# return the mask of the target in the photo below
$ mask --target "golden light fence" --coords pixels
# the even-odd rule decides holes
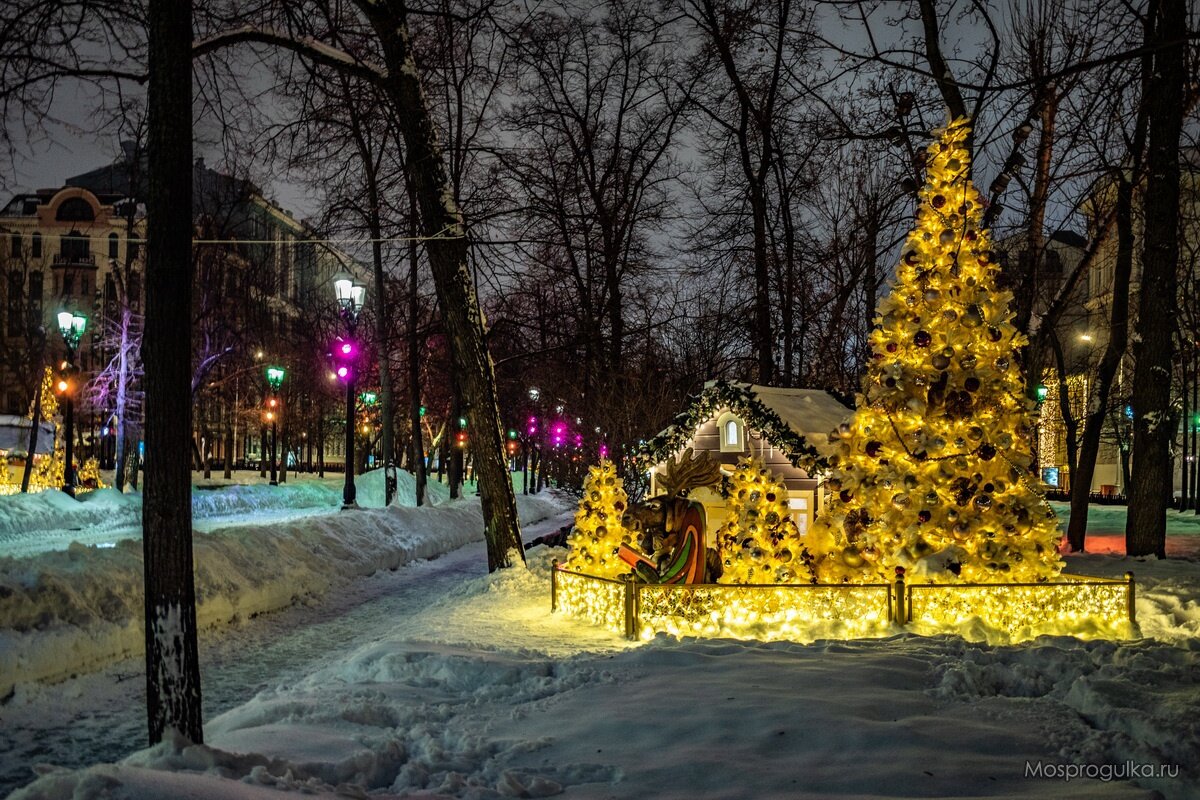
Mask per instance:
[[[607,579],[571,571],[556,564],[552,570],[552,610],[564,612],[633,639],[648,639],[661,632],[676,636],[809,640],[818,635],[824,638],[849,638],[887,634],[894,613],[893,590],[889,584],[849,585],[772,584],[768,585],[712,584],[651,584]]]
[[[1127,638],[1135,634],[1136,619],[1134,574],[1126,573],[1124,579],[1062,574],[1054,581],[1039,583],[972,584],[908,584],[902,620],[920,632],[969,631],[972,627],[1001,632],[1014,642],[1042,635],[1068,635],[1089,638]]]
[[[887,635],[907,626],[920,633],[959,633],[969,637],[1019,641],[1045,634],[1081,636],[1087,638],[1125,638],[1136,634],[1135,587],[1132,572],[1120,579],[1067,575],[1046,583],[964,584],[908,584],[900,577],[893,584],[797,585],[681,584],[664,585],[614,580],[571,571],[556,563],[551,572],[551,611],[561,611],[632,639],[648,639],[661,632],[678,637],[719,637],[801,641],[823,638],[857,638]]]

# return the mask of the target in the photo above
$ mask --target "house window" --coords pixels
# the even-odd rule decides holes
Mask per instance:
[[[720,435],[720,452],[745,452],[745,433],[743,421],[731,412],[726,412],[719,417],[717,423]]]
[[[791,517],[797,526],[798,531],[802,536],[808,533],[811,516],[810,501],[812,493],[802,491],[801,496],[795,496],[789,497],[788,502]]]
[[[11,236],[11,256],[14,258],[19,258],[22,254],[22,236],[18,233],[13,233]]]
[[[118,259],[119,239],[118,234],[114,233],[109,234],[108,241],[108,258],[114,260]]]
[[[40,233],[36,232],[32,235],[31,254],[33,258],[42,258],[42,237]]]

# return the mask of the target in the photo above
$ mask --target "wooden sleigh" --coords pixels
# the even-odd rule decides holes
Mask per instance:
[[[632,567],[637,578],[647,583],[664,584],[681,584],[704,583],[706,575],[706,551],[704,539],[705,517],[703,506],[698,503],[688,503],[680,516],[674,536],[678,538],[668,556],[660,565],[638,551],[625,545],[620,546],[618,556]]]

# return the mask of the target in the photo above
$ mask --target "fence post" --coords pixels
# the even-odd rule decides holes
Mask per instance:
[[[627,639],[633,640],[637,638],[636,626],[637,616],[635,611],[636,593],[636,587],[632,577],[627,574],[624,578],[624,623],[625,635]]]
[[[1129,620],[1132,625],[1136,625],[1136,593],[1134,575],[1132,571],[1126,571],[1125,576],[1127,583],[1127,611]]]
[[[896,602],[894,620],[898,626],[905,626],[908,621],[908,617],[906,605],[905,586],[905,568],[898,565],[895,569],[895,576],[894,587]]]
[[[552,560],[551,576],[551,612],[554,613],[557,609],[557,582],[558,562],[556,558]]]

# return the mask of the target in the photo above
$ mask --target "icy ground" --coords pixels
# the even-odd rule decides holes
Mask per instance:
[[[548,611],[548,565],[554,551],[533,549],[531,567],[486,575],[481,545],[470,544],[443,557],[359,583],[382,591],[342,610],[297,609],[297,622],[269,646],[214,645],[205,747],[172,742],[86,769],[37,768],[43,775],[13,798],[270,798],[286,791],[322,796],[709,798],[924,797],[1200,798],[1200,562],[1136,560],[1108,554],[1071,556],[1071,572],[1118,575],[1131,568],[1138,574],[1138,615],[1145,638],[1130,643],[1049,638],[1014,647],[900,633],[882,640],[761,644],[726,640],[677,642],[663,637],[639,646]],[[19,692],[0,713],[20,727],[54,702],[73,708],[92,708],[101,686],[73,681],[57,686]],[[221,691],[219,673],[242,670],[245,703]],[[79,734],[102,739],[111,720],[95,715],[78,721]],[[30,762],[55,760],[32,749],[21,756]],[[1098,777],[1062,779],[1078,770]]]

